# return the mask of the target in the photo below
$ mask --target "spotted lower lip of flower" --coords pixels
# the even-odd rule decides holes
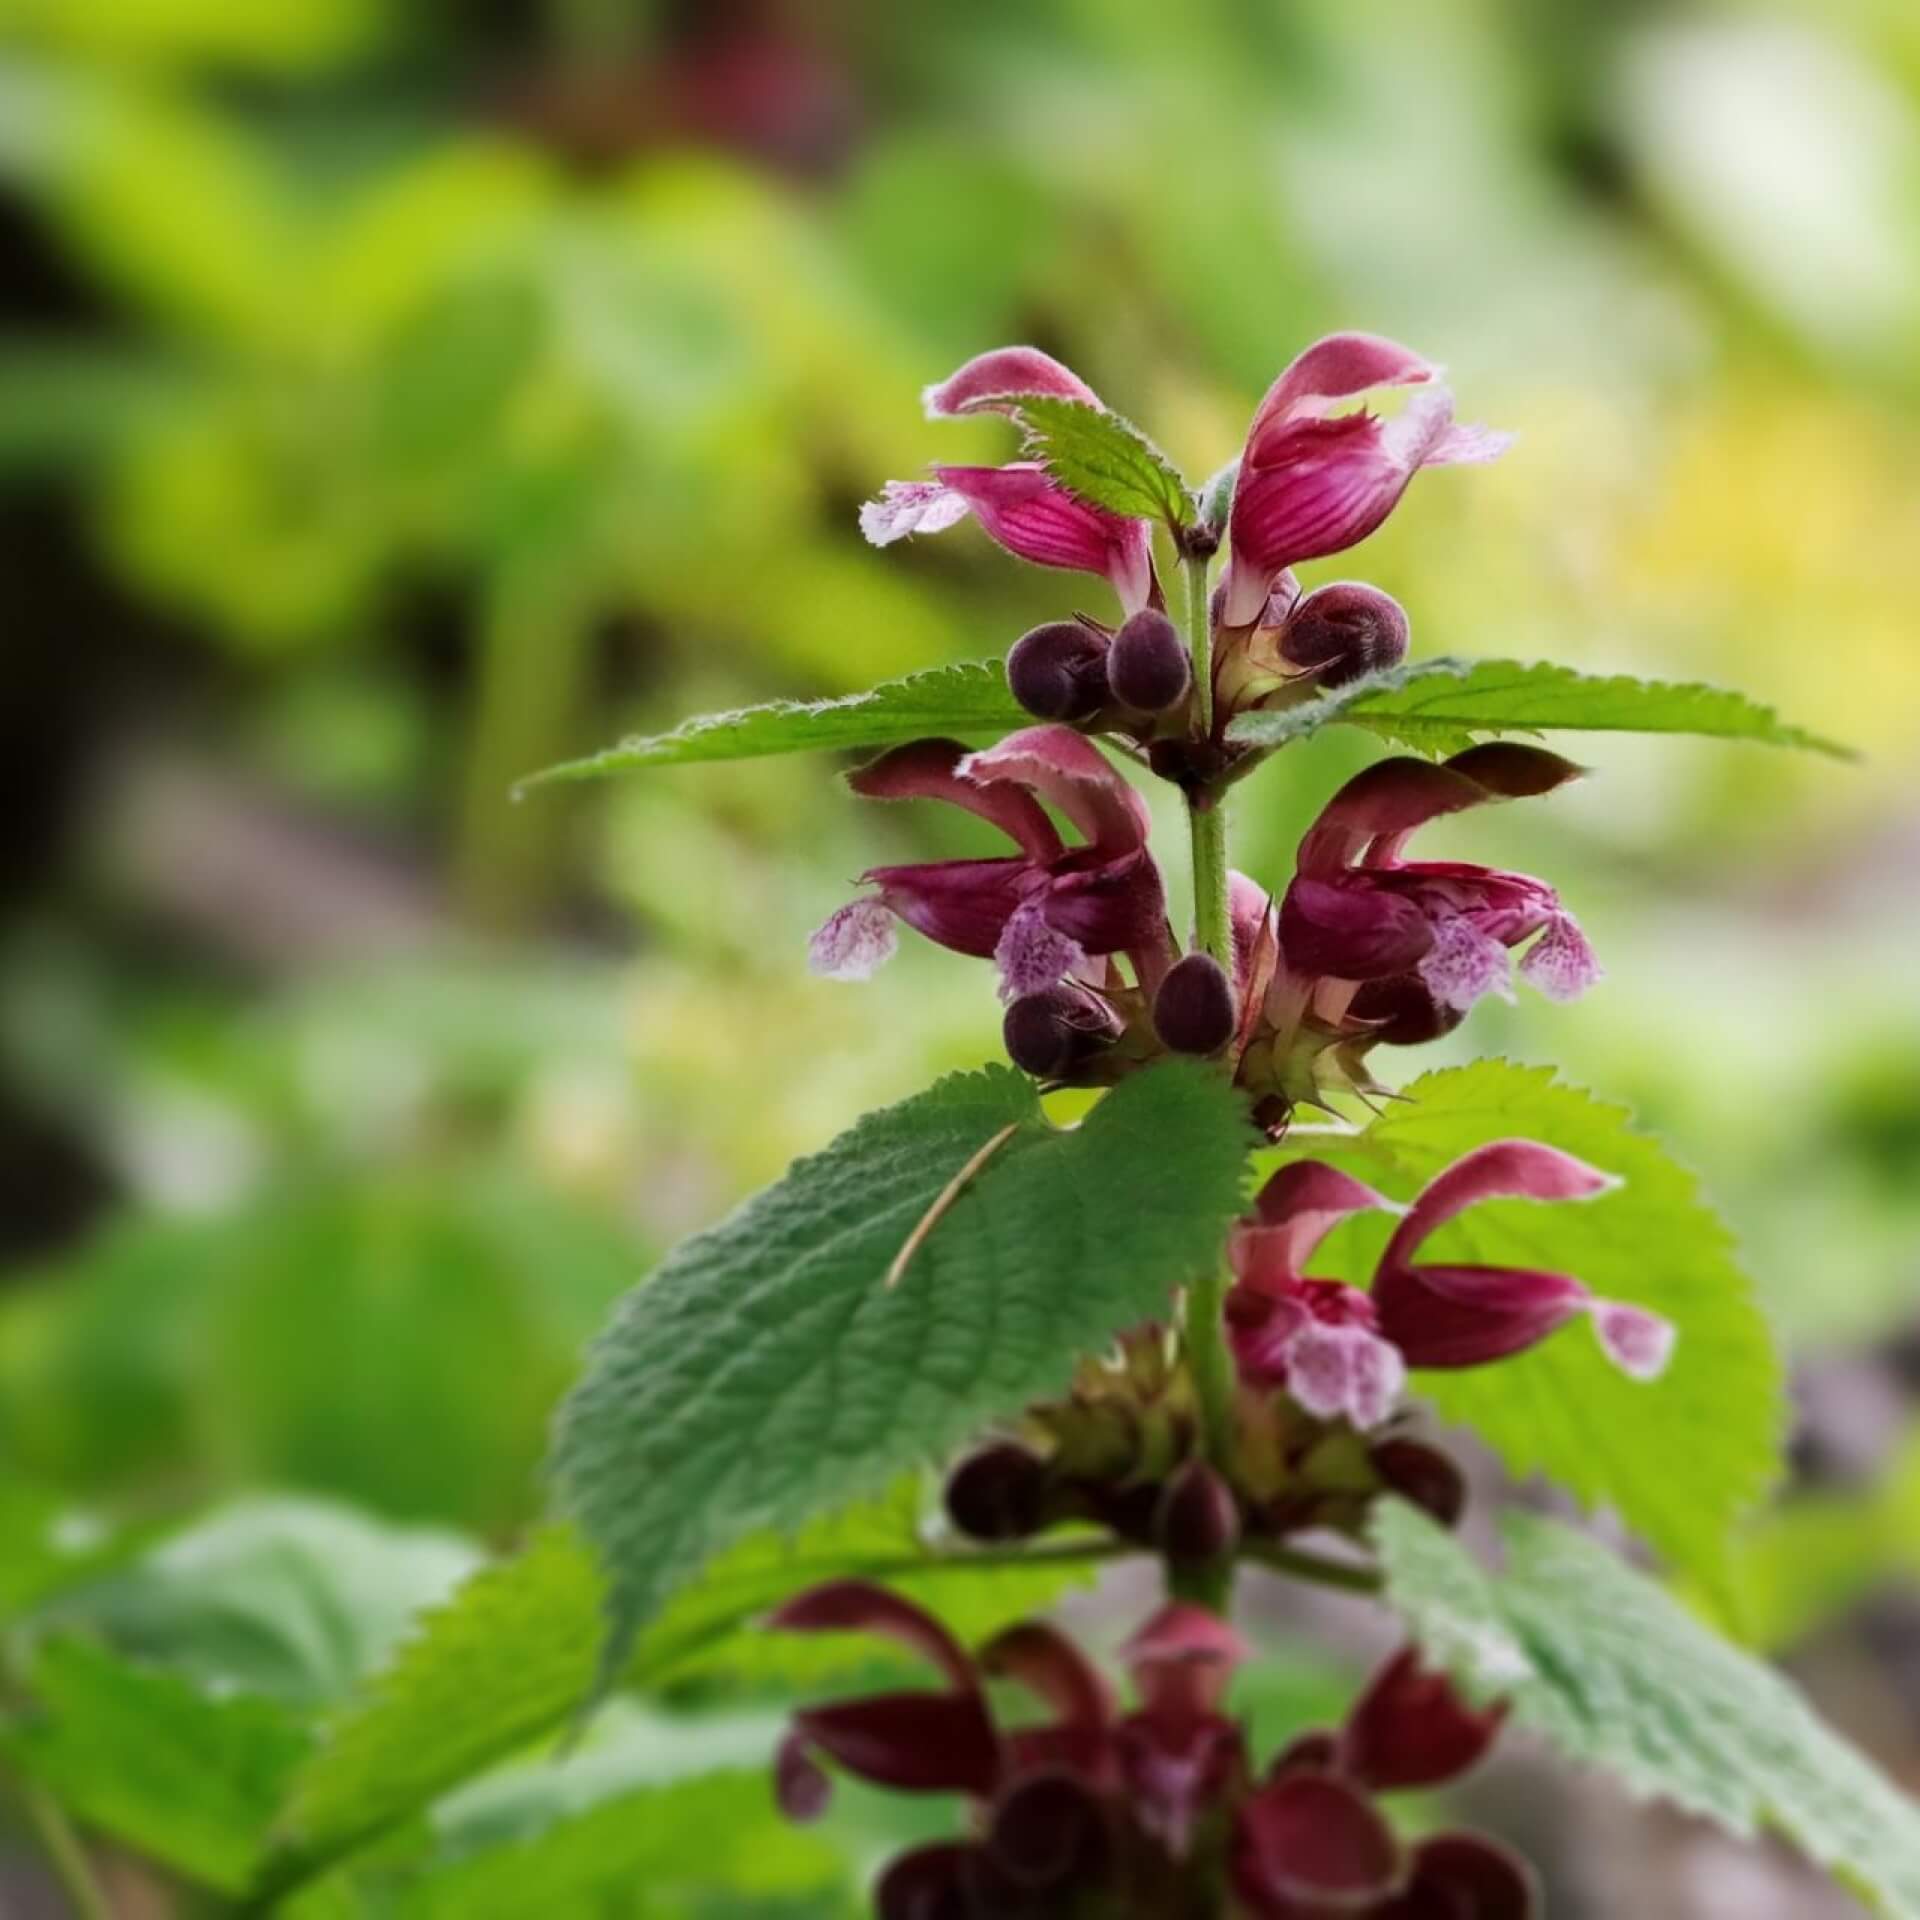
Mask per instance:
[[[1463,862],[1409,862],[1402,856],[1410,835],[1429,820],[1498,800],[1544,794],[1579,776],[1580,768],[1542,749],[1495,743],[1466,750],[1437,765],[1405,756],[1378,761],[1337,792],[1301,843],[1295,876],[1281,903],[1278,934],[1285,967],[1293,974],[1361,984],[1413,976],[1441,1009],[1463,1013],[1488,993],[1511,998],[1509,950],[1534,940],[1520,965],[1521,976],[1555,1000],[1578,998],[1602,973],[1585,937],[1552,888],[1532,877]]]
[[[861,509],[860,524],[870,543],[883,546],[913,534],[941,532],[971,515],[1001,547],[1034,564],[1096,574],[1109,580],[1128,615],[1149,605],[1157,595],[1149,527],[1145,521],[1109,513],[1069,494],[1032,461],[1019,461],[1000,467],[936,466],[933,481],[893,481]],[[1029,347],[1010,347],[977,356],[945,380],[926,389],[923,396],[929,418],[957,417],[981,411],[1016,412],[1021,396],[1063,397],[1099,408],[1101,401],[1083,381],[1048,355]]]
[[[971,752],[954,740],[926,740],[893,749],[850,777],[855,792],[873,799],[934,798],[957,805],[995,825],[1013,841],[1018,852],[995,858],[917,863],[871,869],[863,878],[875,891],[840,908],[811,938],[808,960],[816,973],[841,980],[867,978],[894,950],[893,922],[899,919],[950,950],[997,961],[1006,999],[1044,992],[1067,978],[1097,987],[1105,981],[1107,956],[1126,953],[1140,985],[1150,993],[1174,957],[1161,880],[1147,845],[1150,817],[1142,799],[1083,736],[1060,724],[1024,729],[985,751]],[[1083,845],[1067,846],[1041,802],[1044,798],[1085,837]]]
[[[1441,369],[1410,350],[1377,336],[1349,332],[1330,336],[1305,349],[1281,375],[1256,410],[1242,457],[1230,518],[1231,552],[1222,617],[1228,627],[1244,627],[1259,618],[1275,578],[1295,563],[1337,553],[1358,543],[1383,523],[1420,467],[1491,461],[1509,446],[1512,436],[1453,424],[1451,392],[1436,383]],[[1388,385],[1422,388],[1391,420],[1363,411],[1334,416],[1333,405]]]

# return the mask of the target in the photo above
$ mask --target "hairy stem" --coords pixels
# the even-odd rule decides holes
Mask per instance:
[[[41,1786],[30,1783],[23,1788],[23,1800],[28,1817],[76,1920],[112,1920],[112,1910],[94,1877],[87,1854],[58,1802]]]

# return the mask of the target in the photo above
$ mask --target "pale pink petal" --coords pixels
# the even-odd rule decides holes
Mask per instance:
[[[1262,1224],[1263,1256],[1279,1262],[1292,1275],[1303,1275],[1307,1260],[1334,1226],[1354,1212],[1369,1210],[1403,1211],[1394,1202],[1347,1174],[1321,1161],[1294,1162],[1276,1172],[1264,1185],[1255,1202],[1255,1214]]]
[[[840,908],[810,938],[808,950],[809,970],[822,977],[840,981],[863,981],[871,977],[896,951],[897,937],[893,913],[879,900],[862,897]]]
[[[1453,916],[1435,927],[1433,945],[1418,963],[1417,972],[1439,1005],[1465,1012],[1489,992],[1510,1002],[1514,997],[1510,981],[1510,963],[1506,948],[1464,916]]]
[[[1117,855],[1146,845],[1152,818],[1143,798],[1084,736],[1064,725],[1050,723],[1020,730],[991,747],[968,755],[957,764],[960,777],[987,786],[1010,782],[1029,790],[1059,808],[1092,845]]]
[[[984,409],[1014,412],[1018,396],[1037,394],[1066,398],[1097,406],[1101,404],[1093,391],[1064,365],[1038,349],[1028,346],[1012,346],[983,353],[973,358],[944,381],[925,387],[922,396],[928,418],[950,417]]]
[[[1493,1198],[1520,1198],[1549,1201],[1590,1198],[1618,1187],[1621,1181],[1557,1149],[1535,1141],[1512,1139],[1493,1142],[1467,1153],[1435,1177],[1416,1198],[1382,1255],[1381,1271],[1404,1264],[1427,1236],[1474,1204]]]
[[[1002,976],[1001,996],[1008,1001],[1045,990],[1085,965],[1088,957],[1079,944],[1050,925],[1038,904],[1030,902],[1018,908],[1007,921],[994,954]]]
[[[1431,466],[1488,463],[1504,454],[1514,443],[1516,437],[1513,433],[1476,424],[1457,424],[1449,427],[1428,451],[1424,464]]]
[[[1301,1328],[1287,1350],[1287,1391],[1306,1411],[1320,1418],[1346,1417],[1356,1429],[1365,1431],[1382,1423],[1393,1410],[1405,1383],[1405,1365],[1396,1347],[1365,1327],[1357,1325],[1331,1326],[1310,1320]]]
[[[1614,1301],[1596,1300],[1590,1312],[1602,1349],[1615,1366],[1635,1380],[1646,1382],[1659,1378],[1669,1363],[1678,1333],[1670,1321],[1645,1309]]]
[[[1547,998],[1565,1003],[1579,998],[1601,978],[1604,972],[1581,929],[1571,915],[1560,913],[1520,961],[1520,976]]]
[[[878,497],[862,505],[859,514],[860,529],[871,544],[884,547],[912,534],[942,532],[966,517],[971,508],[961,494],[939,482],[888,481]]]

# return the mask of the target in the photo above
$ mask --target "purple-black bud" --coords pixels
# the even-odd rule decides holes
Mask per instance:
[[[1370,672],[1396,665],[1408,654],[1409,622],[1398,602],[1377,588],[1361,583],[1340,582],[1324,586],[1303,598],[1288,616],[1279,645],[1280,656],[1292,667],[1315,672],[1319,686],[1339,687]]]
[[[1405,974],[1361,984],[1348,1009],[1354,1020],[1367,1023],[1369,1040],[1392,1045],[1417,1045],[1439,1038],[1457,1027],[1465,1017],[1465,1010],[1441,1004],[1417,975]]]
[[[1206,1565],[1232,1552],[1241,1535],[1240,1516],[1235,1495],[1219,1474],[1204,1461],[1192,1460],[1167,1482],[1156,1519],[1159,1544],[1171,1560]]]
[[[1107,1837],[1101,1806],[1087,1787],[1069,1773],[1052,1771],[1033,1774],[1010,1789],[995,1808],[987,1845],[992,1859],[1018,1887],[1040,1890],[1083,1886],[1098,1880],[1106,1863]]]
[[[881,1876],[874,1891],[877,1920],[970,1920],[976,1909],[972,1894],[974,1858],[980,1850],[964,1842],[943,1841],[926,1844],[896,1858]]]
[[[1110,701],[1107,672],[1108,642],[1100,632],[1075,620],[1045,623],[1027,632],[1013,645],[1007,660],[1008,687],[1021,706],[1040,719],[1066,723],[1085,721]]]
[[[1161,713],[1185,701],[1192,685],[1191,661],[1177,628],[1164,613],[1148,607],[1132,615],[1115,634],[1106,658],[1107,678],[1113,697],[1125,706],[1144,713]]]
[[[1063,985],[1015,998],[1003,1016],[1003,1042],[1010,1061],[1038,1078],[1057,1078],[1069,1073],[1112,1044],[1122,1032],[1121,1022],[1105,1003],[1083,991]]]
[[[1005,1542],[1029,1538],[1045,1525],[1049,1477],[1044,1462],[1021,1446],[1005,1443],[988,1447],[963,1461],[947,1480],[944,1497],[947,1513],[957,1529],[974,1539],[989,1542]]]
[[[1237,1020],[1234,992],[1225,972],[1210,955],[1198,952],[1186,955],[1169,970],[1157,990],[1153,1004],[1153,1024],[1162,1043],[1175,1052],[1204,1056],[1219,1052],[1233,1036]]]
[[[1379,1442],[1369,1450],[1370,1463],[1387,1487],[1450,1528],[1457,1523],[1466,1505],[1467,1487],[1460,1469],[1447,1455],[1421,1442],[1399,1436]]]

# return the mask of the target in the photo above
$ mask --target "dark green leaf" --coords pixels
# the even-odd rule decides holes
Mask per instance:
[[[1510,1200],[1479,1205],[1436,1235],[1421,1257],[1555,1270],[1576,1275],[1600,1294],[1648,1307],[1671,1320],[1679,1335],[1670,1366],[1657,1382],[1632,1381],[1606,1362],[1585,1324],[1566,1327],[1529,1352],[1480,1369],[1416,1374],[1415,1385],[1446,1417],[1476,1427],[1517,1473],[1542,1472],[1587,1502],[1610,1505],[1672,1563],[1717,1588],[1724,1576],[1728,1535],[1776,1472],[1783,1422],[1781,1365],[1726,1228],[1700,1197],[1695,1177],[1631,1124],[1627,1112],[1555,1081],[1552,1072],[1493,1060],[1424,1075],[1356,1138],[1300,1137],[1262,1161],[1309,1157],[1331,1160],[1401,1201],[1459,1155],[1493,1140],[1521,1136],[1542,1140],[1622,1179],[1619,1188],[1578,1206]],[[1333,1243],[1324,1270],[1364,1279],[1386,1227],[1372,1222]]]
[[[1022,395],[1015,402],[1026,433],[1026,450],[1068,491],[1091,504],[1120,515],[1161,521],[1176,529],[1193,523],[1196,508],[1180,473],[1144,434],[1121,416],[1087,403],[1058,396]]]
[[[1003,663],[994,661],[938,667],[885,683],[860,694],[816,702],[783,701],[690,719],[666,734],[632,738],[593,755],[549,768],[520,782],[520,792],[551,783],[600,779],[647,767],[759,757],[796,752],[885,746],[929,736],[996,733],[1030,724],[1032,719],[1007,692]]]
[[[1775,1828],[1901,1920],[1920,1920],[1920,1810],[1819,1721],[1780,1675],[1716,1637],[1668,1594],[1622,1564],[1598,1543],[1539,1516],[1513,1513],[1505,1519],[1506,1572],[1488,1575],[1457,1540],[1405,1503],[1387,1502],[1378,1510],[1373,1528],[1394,1602],[1420,1644],[1478,1700],[1509,1699],[1515,1724],[1545,1735],[1573,1760],[1609,1769],[1636,1793],[1664,1797],[1743,1836]]]
[[[1030,1082],[1008,1068],[950,1077],[926,1093],[869,1118],[720,1224],[683,1245],[622,1306],[560,1416],[554,1466],[566,1501],[604,1558],[611,1581],[609,1671],[617,1671],[636,1628],[717,1552],[760,1527],[791,1527],[957,1445],[983,1422],[1064,1385],[1075,1358],[1131,1322],[1164,1311],[1172,1289],[1214,1260],[1236,1206],[1249,1134],[1240,1097],[1213,1072],[1173,1062],[1130,1078],[1070,1132],[1046,1125]],[[968,1160],[1004,1130],[1011,1137],[932,1228],[897,1287],[887,1286],[888,1267]]]
[[[1294,706],[1242,715],[1229,726],[1228,739],[1245,746],[1277,747],[1335,722],[1363,727],[1392,742],[1435,756],[1460,750],[1479,736],[1557,730],[1696,734],[1807,749],[1846,759],[1851,750],[1782,721],[1771,709],[1739,693],[1695,683],[1675,683],[1583,674],[1555,663],[1441,658],[1388,669]]]

